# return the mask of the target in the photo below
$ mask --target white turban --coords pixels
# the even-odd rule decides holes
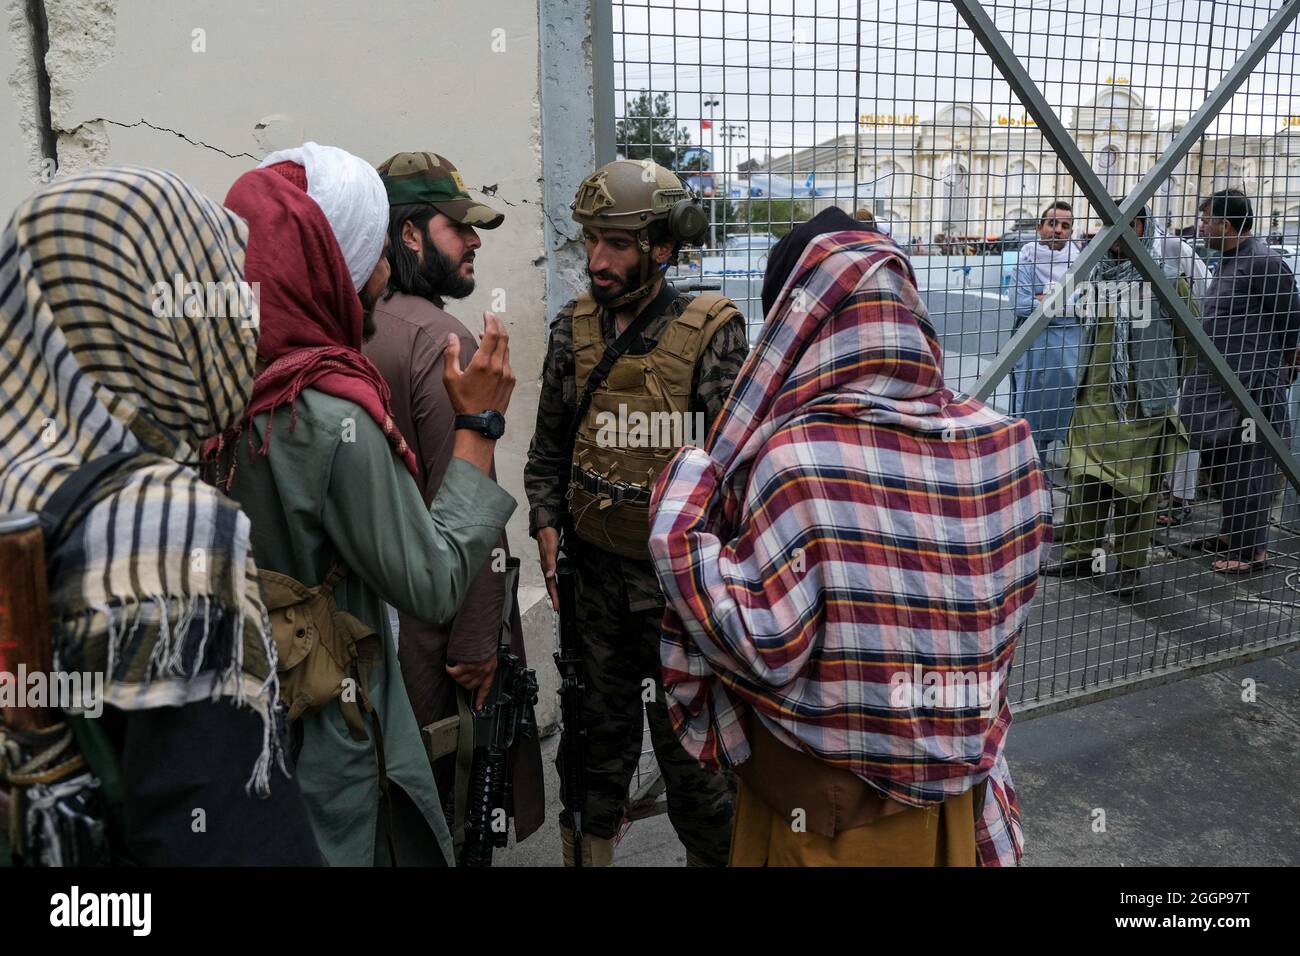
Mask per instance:
[[[385,189],[377,170],[364,160],[339,148],[308,142],[299,147],[274,152],[262,160],[261,167],[283,162],[293,162],[305,167],[308,194],[321,207],[340,247],[355,288],[359,291],[372,273],[381,256],[389,218],[389,205]]]

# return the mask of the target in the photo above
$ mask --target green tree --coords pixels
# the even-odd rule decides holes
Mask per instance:
[[[684,172],[701,171],[709,169],[711,164],[707,161],[704,155],[698,153],[688,159],[679,159],[676,168],[679,172]],[[679,149],[678,156],[682,156],[687,150],[683,149]]]
[[[676,159],[691,139],[686,127],[678,127],[667,92],[655,95],[652,102],[649,92],[643,89],[637,97],[627,101],[624,118],[616,122],[616,149],[627,159],[650,159],[668,168],[674,168]]]
[[[812,214],[811,202],[792,198],[752,198],[728,203],[726,211],[726,230],[729,235],[753,233],[770,233],[779,238],[785,236],[793,226],[809,220]]]

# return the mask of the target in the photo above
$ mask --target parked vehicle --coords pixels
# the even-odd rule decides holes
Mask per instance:
[[[1293,249],[1300,246],[1300,224],[1294,223],[1286,223],[1278,230],[1269,234],[1267,242],[1271,245],[1291,247]]]
[[[993,254],[1015,253],[1025,244],[1037,238],[1037,226],[1027,226],[1020,224],[1004,232],[990,245],[989,252]]]
[[[767,252],[778,241],[777,237],[769,233],[750,233],[746,234],[736,234],[727,238],[724,244],[725,254],[742,253],[746,251],[756,251]]]
[[[766,267],[768,254],[779,238],[769,233],[753,233],[751,234],[735,234],[726,238],[722,246],[714,250],[706,250],[701,263],[703,271],[719,273],[745,273],[762,270]]]

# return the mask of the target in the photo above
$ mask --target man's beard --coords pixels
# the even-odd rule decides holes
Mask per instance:
[[[594,275],[588,267],[589,288],[593,297],[598,303],[605,304],[611,302],[632,291],[635,287],[631,279],[622,277],[606,271]],[[603,290],[596,286],[592,280],[596,275],[603,279],[618,281],[618,285],[608,290]]]
[[[466,260],[456,263],[448,256],[440,251],[425,231],[423,235],[423,255],[419,270],[419,276],[433,294],[441,298],[462,299],[473,293],[476,284],[473,276],[465,277],[460,274],[460,269]]]

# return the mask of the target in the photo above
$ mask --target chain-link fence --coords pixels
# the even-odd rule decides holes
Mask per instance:
[[[620,155],[668,164],[706,196],[712,222],[708,246],[684,257],[674,273],[679,288],[720,288],[745,310],[753,340],[764,320],[758,295],[769,250],[791,227],[833,204],[889,235],[908,253],[942,349],[947,384],[1028,421],[1052,485],[1057,545],[1038,588],[1032,620],[1021,636],[1010,689],[1016,711],[1028,717],[1300,646],[1300,575],[1295,460],[1290,453],[1300,315],[1293,274],[1300,256],[1300,103],[1293,98],[1298,0],[882,0],[622,0],[611,5],[613,112],[596,120]]]

